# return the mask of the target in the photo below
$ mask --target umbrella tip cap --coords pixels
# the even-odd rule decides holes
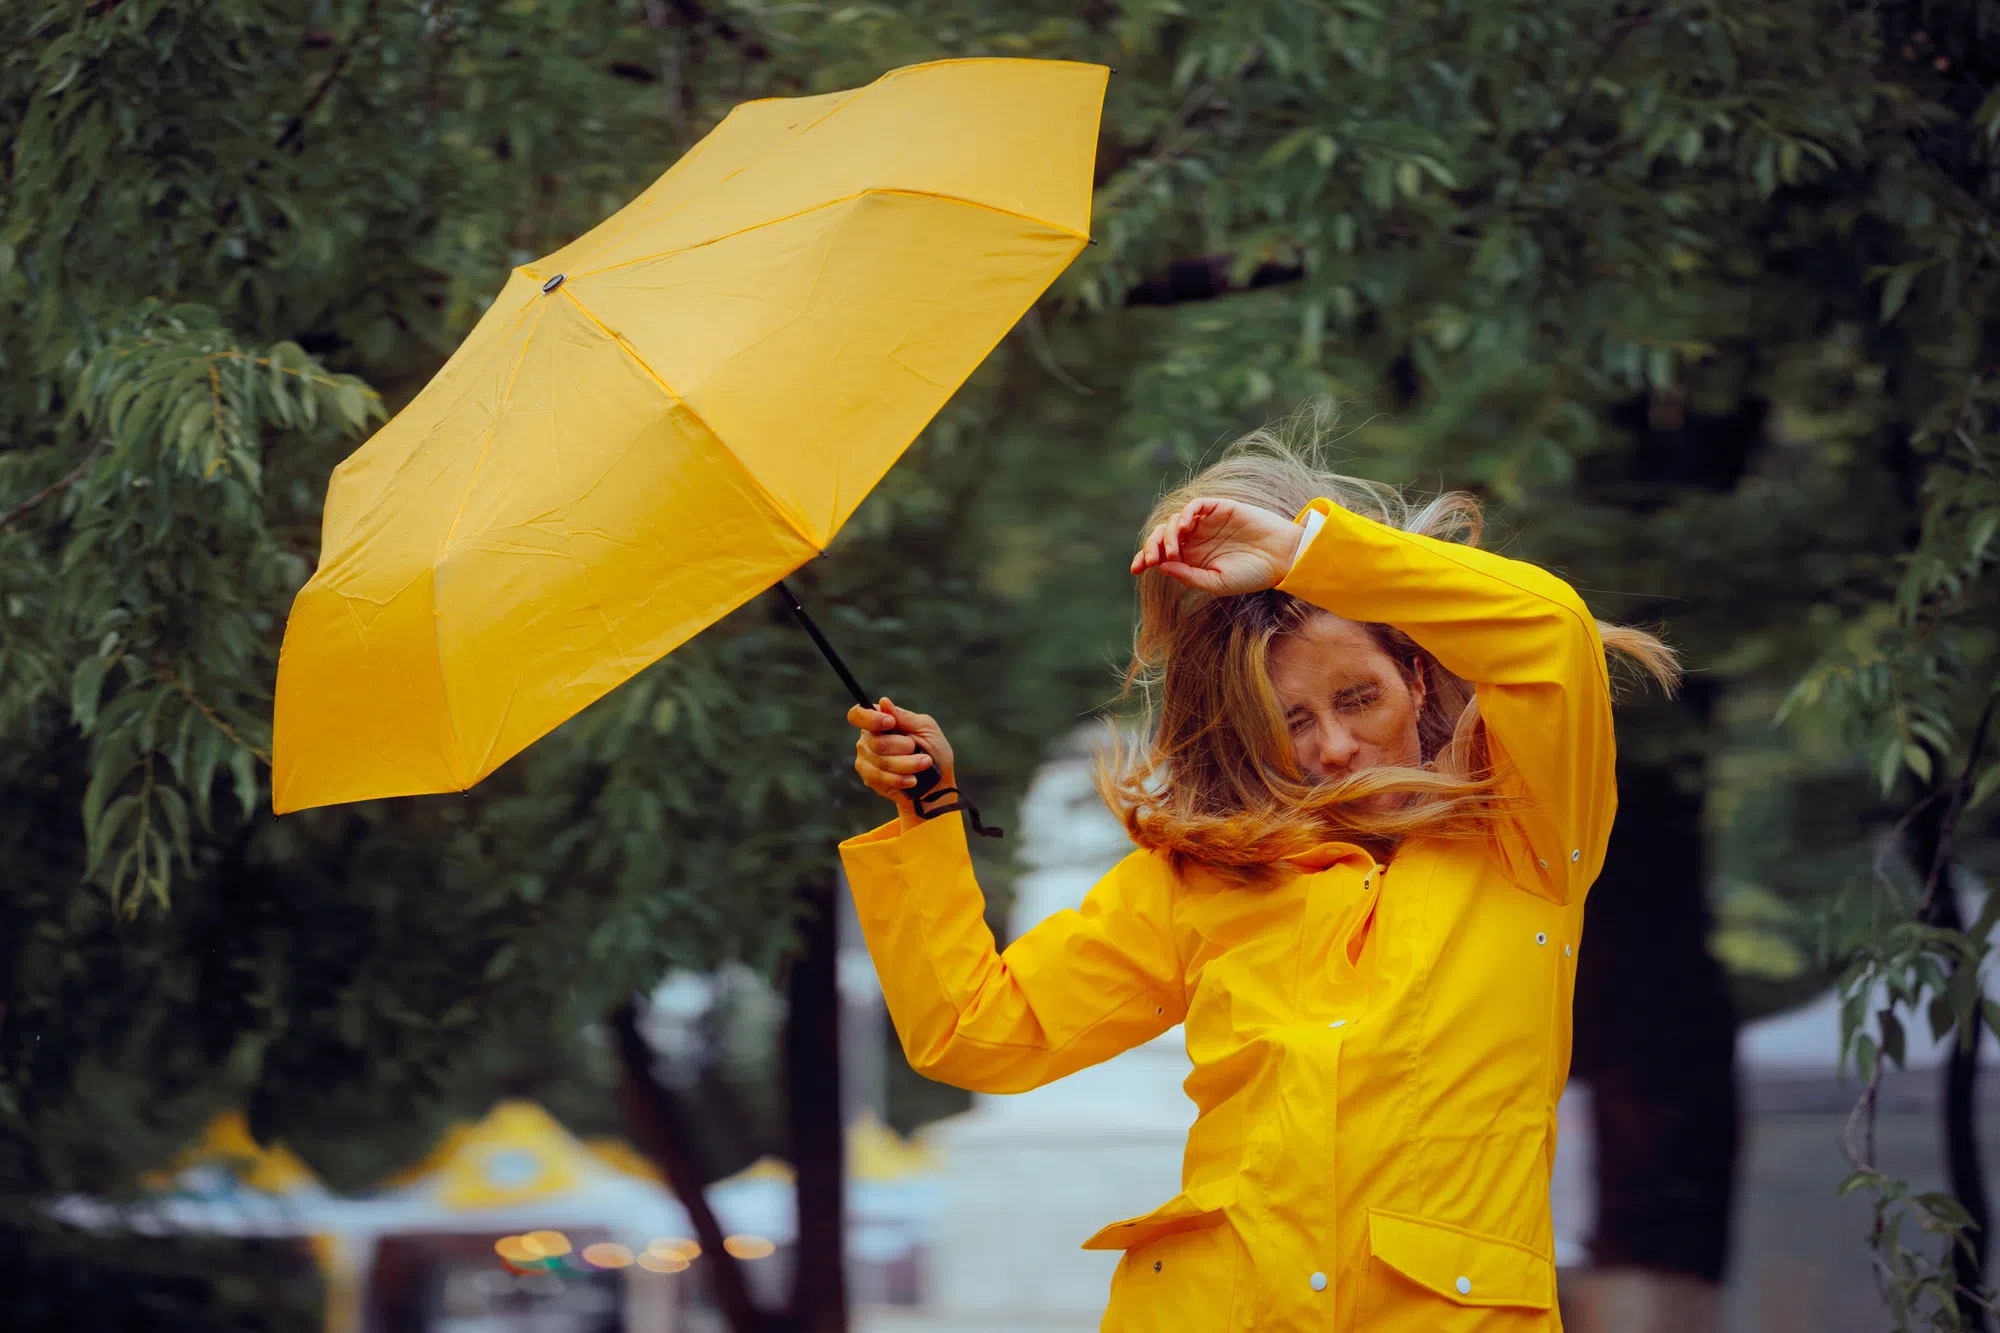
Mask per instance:
[[[566,273],[557,273],[541,285],[541,291],[545,294],[549,294],[562,285],[566,278]]]

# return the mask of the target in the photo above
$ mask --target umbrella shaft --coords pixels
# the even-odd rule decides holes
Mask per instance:
[[[877,702],[869,697],[826,637],[785,582],[780,579],[774,589],[813,641],[828,663],[838,675],[856,702],[864,709],[874,709]]]

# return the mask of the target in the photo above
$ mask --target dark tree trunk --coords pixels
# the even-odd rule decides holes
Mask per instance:
[[[845,1141],[840,1080],[840,1004],[837,983],[837,925],[834,881],[805,889],[806,913],[800,925],[802,952],[792,964],[787,981],[788,1011],[784,1047],[787,1107],[797,1190],[798,1227],[789,1333],[845,1333],[848,1327],[845,1270]]]
[[[1953,1041],[1942,1072],[1941,1122],[1948,1187],[1972,1218],[1971,1254],[1961,1249],[1954,1253],[1955,1278],[1960,1289],[1958,1308],[1963,1328],[1982,1332],[1991,1326],[1975,1294],[1983,1285],[1988,1255],[1990,1213],[1975,1115],[1981,1017],[1976,1009],[1970,1019],[1972,1041]],[[1926,920],[1939,928],[1961,931],[1966,928],[1955,893],[1949,848],[1945,845],[1949,807],[1935,796],[1910,826],[1908,848],[1917,875],[1933,884]]]
[[[1576,1073],[1593,1087],[1598,1222],[1591,1246],[1593,1265],[1679,1275],[1719,1283],[1728,1255],[1739,1131],[1733,1006],[1722,971],[1708,951],[1702,761],[1715,691],[1697,681],[1647,735],[1686,736],[1677,757],[1621,757],[1617,774],[1620,807],[1605,867],[1588,901],[1576,996]]]
[[[724,1247],[725,1234],[704,1196],[710,1176],[697,1159],[693,1145],[697,1142],[692,1122],[674,1092],[659,1082],[652,1069],[653,1051],[638,1028],[636,1007],[628,1002],[611,1013],[609,1023],[619,1068],[619,1101],[628,1129],[643,1152],[654,1162],[687,1212],[702,1248],[701,1264],[722,1317],[734,1333],[770,1333],[772,1322],[752,1301],[741,1265]]]

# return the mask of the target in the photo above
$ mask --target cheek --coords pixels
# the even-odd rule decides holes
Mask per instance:
[[[1415,767],[1421,765],[1421,748],[1418,727],[1418,713],[1407,696],[1379,709],[1369,720],[1366,738],[1371,747],[1380,753],[1380,762],[1390,765]]]

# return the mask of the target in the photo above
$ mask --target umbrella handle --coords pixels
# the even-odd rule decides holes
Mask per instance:
[[[932,755],[933,765],[914,775],[916,780],[909,793],[913,808],[920,817],[926,819],[962,810],[968,814],[974,830],[981,835],[996,838],[1004,836],[1003,830],[983,824],[975,806],[955,787],[938,790],[941,774]],[[872,711],[878,705],[867,694],[826,637],[785,582],[781,579],[773,588],[804,629],[860,707]],[[926,801],[954,795],[957,803],[926,808]],[[891,728],[886,734],[908,735],[899,728]],[[918,752],[929,754],[919,742],[913,742]]]

